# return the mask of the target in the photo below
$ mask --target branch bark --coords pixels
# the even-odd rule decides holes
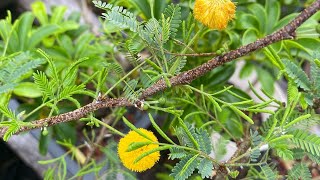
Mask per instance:
[[[241,47],[237,49],[224,54],[225,55],[218,56],[203,64],[190,70],[181,73],[175,76],[170,79],[171,86],[175,86],[187,84],[200,77],[217,67],[243,56],[277,42],[282,40],[293,39],[295,38],[295,33],[296,29],[300,26],[314,14],[320,10],[320,0],[316,0],[315,2],[305,9],[293,20],[285,26],[279,30],[265,37],[247,45]],[[22,127],[15,133],[17,134],[21,132],[26,131],[44,126],[52,126],[56,124],[80,119],[80,118],[84,117],[90,113],[102,108],[110,107],[131,106],[135,105],[124,98],[102,98],[73,111],[48,118],[33,121],[34,127]],[[164,80],[162,79],[150,87],[145,90],[142,94],[139,99],[142,101],[151,96],[168,88]],[[2,138],[5,133],[7,129],[5,126],[0,129],[0,137]],[[137,103],[138,107],[140,105],[138,101]]]

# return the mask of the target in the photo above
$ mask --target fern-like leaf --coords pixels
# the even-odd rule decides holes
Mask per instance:
[[[52,58],[49,56],[43,51],[39,49],[38,48],[38,52],[45,58],[49,65],[48,68],[48,76],[51,77],[54,81],[59,82],[59,78],[57,69]]]
[[[176,133],[179,140],[180,144],[190,147],[197,148],[193,142],[193,140],[189,137],[187,132],[181,127],[179,127],[176,129]],[[186,122],[186,126],[192,137],[195,138],[197,135],[194,128],[191,124],[187,123]]]
[[[250,154],[250,161],[253,162],[257,162],[259,158],[261,155],[261,153],[259,149],[254,149]]]
[[[2,105],[0,105],[0,110],[1,114],[2,114],[9,119],[13,120],[17,120],[18,119],[15,113],[6,106]]]
[[[261,131],[263,136],[266,136],[272,126],[274,122],[274,115],[270,115],[267,119],[267,120],[263,122],[261,128],[260,126],[260,131]]]
[[[163,14],[161,21],[162,27],[162,34],[161,39],[162,43],[166,43],[169,39],[170,35],[170,18],[168,18],[166,19]]]
[[[261,170],[266,178],[266,179],[271,180],[276,180],[277,178],[277,173],[274,172],[269,165],[263,165],[265,166],[261,166]]]
[[[3,139],[4,141],[8,141],[10,137],[14,134],[20,129],[20,125],[17,122],[17,120],[12,120],[14,121],[8,121],[0,122],[0,127],[7,127],[7,129],[4,135],[3,134]]]
[[[93,0],[95,1],[92,1],[95,6],[101,9],[107,10],[111,10],[113,6],[112,4],[108,4],[107,2],[99,1]]]
[[[15,83],[7,83],[9,84],[4,84],[0,86],[0,95],[3,93],[5,93],[9,91],[15,89],[13,88],[19,84]]]
[[[310,153],[307,153],[308,158],[319,165],[320,165],[320,156],[316,156]]]
[[[262,141],[262,137],[263,136],[259,135],[258,131],[254,131],[253,133],[250,129],[251,141],[252,145],[254,146],[258,146]]]
[[[78,68],[77,67],[82,63],[90,59],[88,58],[81,58],[71,64],[68,68],[63,76],[63,78],[62,82],[64,87],[68,87],[67,86],[72,84],[72,82],[74,82],[76,80]]]
[[[172,176],[177,180],[184,180],[188,178],[192,174],[196,167],[197,167],[198,163],[197,159],[198,155],[192,156],[189,155],[184,158],[178,163],[176,164],[172,170],[172,173],[169,175]]]
[[[320,75],[319,71],[320,73],[320,69],[313,60],[312,62],[311,60],[311,76],[313,83],[313,89],[315,89],[317,91],[318,95],[319,97],[320,95]]]
[[[169,18],[170,18],[170,37],[173,38],[175,37],[179,27],[181,23],[181,7],[178,5],[170,4],[172,5],[168,5],[166,9],[164,11],[164,15],[166,19]]]
[[[107,69],[105,70],[110,71],[116,73],[118,75],[120,75],[123,71],[123,69],[121,65],[117,63],[104,63],[103,66]]]
[[[283,62],[285,65],[286,71],[289,77],[292,78],[297,85],[307,91],[311,90],[311,84],[306,74],[302,69],[292,62],[287,60],[284,60]]]
[[[294,100],[297,98],[299,91],[298,93],[298,89],[297,87],[292,79],[289,79],[288,82],[287,95],[288,93],[287,102],[289,104],[291,104],[293,101]]]
[[[144,27],[144,31],[145,31],[142,37],[149,45],[156,47],[156,49],[160,49],[163,44],[162,37],[161,38],[162,33],[162,29],[159,23],[155,18],[151,18],[145,25]]]
[[[207,132],[206,130],[202,129],[197,129],[197,132],[196,139],[199,144],[200,148],[200,150],[206,153],[206,154],[210,154],[212,150],[212,145],[210,137]]]
[[[147,88],[151,86],[155,81],[153,79],[149,74],[145,73],[142,71],[140,73],[140,80],[143,86],[143,88]]]
[[[203,158],[199,163],[199,164],[197,168],[199,173],[203,179],[205,178],[209,178],[212,174],[213,169],[213,165],[212,161],[208,160],[210,159]]]
[[[65,99],[69,98],[70,97],[75,94],[82,94],[85,92],[83,91],[85,86],[82,84],[78,85],[75,85],[69,86],[63,89],[59,95],[59,101]]]
[[[138,81],[134,79],[126,83],[126,85],[123,91],[124,91],[124,96],[129,100],[133,102],[134,100],[135,102],[140,95],[141,93],[141,91],[135,91],[136,88],[138,84]]]
[[[44,102],[49,96],[49,98],[53,98],[54,90],[56,83],[53,81],[52,80],[50,84],[49,81],[47,77],[44,72],[38,71],[37,72],[33,74],[34,81],[35,83],[38,87],[42,93],[43,99]]]
[[[258,146],[262,141],[262,137],[263,136],[259,135],[258,131],[254,131],[253,133],[251,129],[250,132],[251,146],[254,147]],[[250,161],[255,162],[257,162],[259,157],[260,157],[261,154],[260,149],[254,149],[250,154]]]
[[[295,159],[293,157],[293,152],[287,148],[289,148],[286,143],[283,148],[281,147],[277,147],[276,150],[277,155],[281,158],[285,160],[291,160]]]
[[[126,55],[126,59],[133,65],[136,66],[141,63],[139,61],[141,60],[139,54],[138,56],[139,50],[138,52],[137,46],[134,41],[133,39],[130,39],[126,41],[125,46],[125,47],[128,52]]]
[[[288,175],[288,179],[291,180],[301,179],[306,180],[311,180],[312,178],[312,176],[308,168],[305,164],[299,163],[301,164],[297,164],[289,171]]]
[[[306,152],[303,150],[299,148],[294,148],[290,150],[294,153],[293,154],[294,159],[297,159],[298,160],[303,158],[307,152]]]
[[[179,63],[174,64],[172,65],[177,65],[175,68],[175,69],[174,73],[177,74],[179,74],[181,71],[185,66],[187,62],[187,58],[188,57],[184,56],[179,59]]]
[[[173,160],[178,158],[179,159],[180,159],[186,156],[187,154],[184,150],[180,148],[173,147],[168,150],[170,150],[169,159]]]
[[[102,14],[104,18],[120,28],[127,28],[131,30],[133,32],[137,32],[138,28],[139,28],[139,24],[134,15],[134,14],[128,11],[124,8],[121,6],[113,6],[115,7],[111,7],[111,9],[105,13],[102,13]],[[105,5],[104,7],[106,7]]]
[[[289,134],[291,134],[295,136],[291,139],[294,144],[298,147],[314,155],[319,156],[320,156],[320,137],[317,136],[313,134],[310,134],[302,130],[297,130],[295,131]]]
[[[44,63],[45,62],[42,58],[35,59],[31,56],[29,52],[25,52],[11,58],[5,62],[0,66],[0,81],[1,81],[5,84],[13,83],[19,81],[25,75],[33,69]]]
[[[22,76],[26,74],[31,70],[39,66],[44,63],[43,59],[35,59],[33,60],[28,62],[22,65],[15,69],[15,71],[8,77],[7,81],[13,81],[17,79],[20,79]]]

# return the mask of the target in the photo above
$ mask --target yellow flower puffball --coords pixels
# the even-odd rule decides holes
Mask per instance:
[[[195,1],[194,10],[194,15],[195,19],[196,19],[211,29],[215,29],[222,30],[226,28],[229,21],[233,19],[235,17],[236,5],[232,2],[229,0],[197,0]]]
[[[157,151],[153,153],[146,156],[139,161],[135,163],[136,158],[142,154],[146,152],[154,149],[159,147],[159,145],[155,144],[149,144],[128,152],[128,148],[132,143],[139,142],[146,142],[150,141],[136,132],[134,131],[130,131],[127,135],[120,139],[118,146],[118,154],[119,156],[121,161],[125,167],[133,171],[140,172],[144,171],[153,167],[160,157],[160,155],[159,151]],[[140,133],[141,132],[151,139],[152,141],[157,143],[158,141],[156,137],[152,132],[145,129],[139,128]]]

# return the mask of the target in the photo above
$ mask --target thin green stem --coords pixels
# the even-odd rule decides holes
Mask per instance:
[[[218,123],[220,127],[222,127],[223,130],[236,142],[237,138],[222,124],[218,119],[213,117],[212,115],[208,113],[208,114],[211,118],[216,120],[217,121],[214,121]],[[217,114],[216,109],[215,110],[215,114]]]
[[[5,43],[5,44],[3,51],[2,56],[3,58],[6,54],[7,49],[11,38],[12,34],[15,29],[17,24],[19,24],[19,20],[16,21],[18,22],[14,24],[11,28],[11,30],[8,37],[6,42]]]
[[[203,28],[204,29],[203,25],[197,32],[194,36],[189,42],[185,48],[184,46],[184,48],[181,52],[181,54],[187,53],[186,52],[189,48],[194,42],[202,32]]]
[[[209,159],[211,161],[215,164],[219,165],[220,163],[216,160],[205,153],[199,150],[192,148],[184,146],[178,145],[169,144],[165,143],[154,143],[156,144],[166,146],[171,146],[177,148],[183,149],[185,150],[194,152],[205,158]]]
[[[129,72],[119,80],[110,88],[108,90],[104,95],[105,96],[107,96],[115,87],[129,76],[135,71],[141,67],[145,62],[145,61],[143,62],[137,66]]]
[[[227,128],[225,128],[223,124],[215,118],[209,113],[208,112],[203,110],[203,108],[202,108],[198,106],[197,106],[200,110],[204,111],[206,114],[207,115],[211,118],[217,120],[214,122],[217,122],[222,129],[234,140],[236,140],[236,139]],[[194,91],[195,91],[206,96],[210,96],[214,99],[217,101],[218,101],[222,103],[228,104],[228,103],[221,100],[212,96],[211,96],[212,95],[205,92],[193,87],[189,85],[184,85],[187,87],[193,90]],[[215,114],[217,114],[216,110],[215,109]]]
[[[93,118],[95,122],[96,122],[101,125],[105,127],[111,131],[123,137],[126,135],[124,134],[111,126],[105,123],[104,122]]]
[[[299,93],[296,99],[288,106],[287,107],[287,108],[284,113],[283,117],[280,123],[280,126],[283,126],[287,118],[288,117],[289,117],[292,112],[292,111],[296,106],[296,105],[298,102],[300,98],[301,94],[302,93]]]
[[[47,104],[52,102],[53,101],[55,100],[53,99],[52,99],[48,101],[47,102],[42,104],[36,108],[31,111],[31,112],[24,116],[25,119],[29,117],[36,112],[47,105]]]
[[[228,163],[223,165],[231,167],[229,166],[239,166],[237,167],[244,166],[248,166],[246,167],[255,166],[260,166],[266,164],[266,162],[262,162],[258,163]]]
[[[247,156],[253,151],[260,148],[263,144],[264,143],[260,143],[259,145],[255,147],[250,150],[247,150],[246,152],[239,156],[231,160],[230,163],[233,163],[241,159],[246,156]]]

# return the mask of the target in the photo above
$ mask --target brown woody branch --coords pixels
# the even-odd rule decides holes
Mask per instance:
[[[175,76],[170,79],[171,86],[175,86],[179,85],[188,84],[199,77],[202,76],[215,68],[224,64],[231,61],[272,44],[282,40],[291,39],[295,39],[295,33],[296,29],[304,23],[308,19],[320,9],[320,0],[316,0],[316,1],[304,10],[293,20],[288,24],[279,30],[265,37],[247,45],[241,47],[237,49],[216,57],[205,63],[195,68],[181,73]],[[56,124],[80,119],[80,118],[84,117],[90,113],[102,108],[111,107],[130,106],[134,105],[124,98],[103,98],[77,109],[77,110],[62,114],[48,118],[38,120],[31,122],[36,126],[32,127],[22,127],[17,133],[45,126],[51,126]],[[145,90],[142,94],[140,98],[141,101],[159,92],[163,91],[168,88],[164,80],[160,80],[150,87]],[[8,128],[4,127],[0,129],[0,137],[4,137],[3,136]]]

